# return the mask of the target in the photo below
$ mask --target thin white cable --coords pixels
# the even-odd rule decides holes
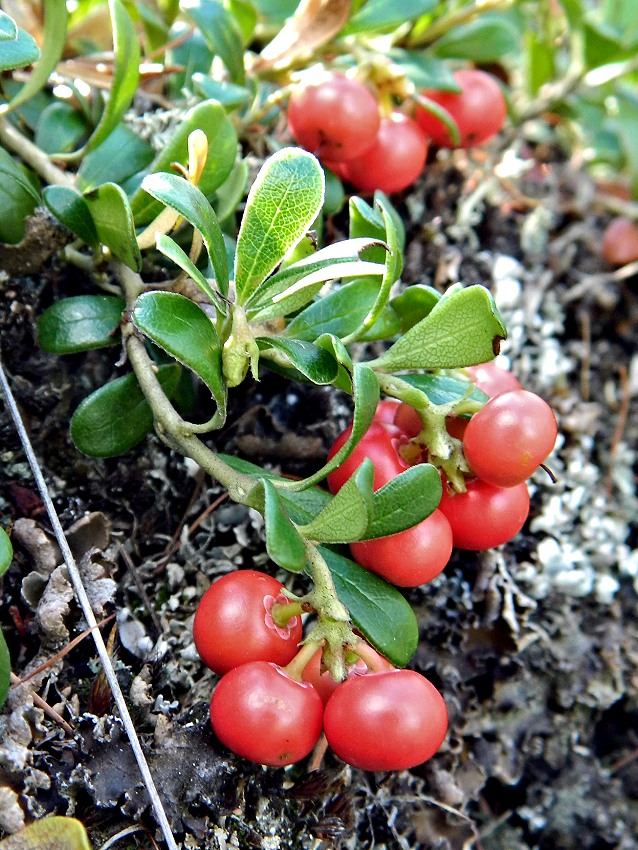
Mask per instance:
[[[0,382],[12,417],[48,515],[71,579],[77,597],[88,625],[93,629],[92,635],[117,707],[136,759],[141,774],[148,791],[153,809],[169,850],[178,850],[166,813],[156,788],[148,763],[144,754],[102,636],[97,626],[97,621],[93,611],[78,568],[67,541],[55,508],[50,497],[46,483],[7,379],[0,359]]]

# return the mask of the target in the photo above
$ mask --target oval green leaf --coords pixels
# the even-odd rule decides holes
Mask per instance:
[[[31,98],[45,86],[51,73],[55,68],[63,52],[66,36],[68,14],[65,0],[48,0],[43,5],[44,19],[42,45],[40,57],[28,80],[7,106],[7,110],[13,109]]]
[[[427,316],[409,330],[381,357],[369,364],[385,372],[400,370],[454,368],[478,364],[492,359],[498,352],[501,340],[507,338],[507,332],[489,291],[481,285],[474,285],[443,296]]]
[[[13,557],[13,551],[11,541],[8,535],[4,529],[0,527],[0,576],[6,572],[10,565]]]
[[[63,299],[54,303],[41,316],[38,323],[38,341],[41,348],[46,352],[58,354],[67,354],[104,347],[116,344],[120,341],[119,327],[126,304],[124,300],[115,296],[97,295],[83,295]]]
[[[488,396],[476,387],[468,394],[472,383],[469,378],[467,380],[444,374],[425,373],[421,374],[414,374],[400,375],[402,380],[424,393],[434,405],[444,405],[461,399],[465,399],[483,404],[488,400]]]
[[[304,543],[297,529],[291,520],[273,483],[264,478],[260,483],[263,489],[265,506],[264,515],[267,552],[272,561],[283,568],[293,572],[300,572],[304,569],[306,560]]]
[[[182,116],[175,132],[155,158],[148,168],[148,174],[173,171],[172,164],[176,162],[186,167],[188,160],[188,136],[196,129],[203,130],[208,140],[208,156],[198,186],[202,193],[207,197],[211,196],[225,181],[233,169],[237,156],[237,134],[222,105],[216,101],[210,100],[198,104]],[[152,197],[142,187],[133,194],[131,205],[137,226],[149,224],[162,210],[162,204]]]
[[[435,42],[430,49],[433,54],[440,58],[455,58],[487,63],[496,61],[505,55],[520,50],[520,32],[512,18],[506,15],[494,13],[483,15],[470,22],[455,27]]]
[[[73,188],[56,185],[43,188],[43,201],[52,214],[66,227],[88,245],[94,247],[100,242],[86,199]]]
[[[83,138],[87,133],[87,125],[81,112],[68,103],[54,101],[44,109],[40,116],[36,127],[35,144],[45,153],[51,155],[71,152],[79,146]]]
[[[39,202],[38,194],[18,164],[4,149],[0,148],[0,208],[2,212],[0,219],[0,242],[16,244],[22,240],[25,230],[25,220],[33,211]]]
[[[121,187],[114,183],[107,183],[83,195],[88,206],[90,215],[94,223],[98,240],[110,250],[112,254],[133,270],[137,272],[141,270],[142,258],[137,242],[134,223],[128,199]]]
[[[122,184],[130,177],[146,168],[153,159],[154,155],[151,145],[143,140],[125,125],[119,124],[103,142],[92,150],[83,158],[76,177],[76,185],[83,191],[89,191],[107,182]]]
[[[416,616],[407,601],[397,589],[378,576],[330,549],[319,547],[331,573],[339,599],[348,608],[354,624],[371,644],[396,666],[403,667],[409,662],[417,648],[419,634]]]
[[[299,372],[305,378],[318,385],[328,385],[334,381],[338,373],[339,365],[329,351],[318,347],[309,342],[299,340],[283,339],[279,337],[267,337],[256,339],[261,351],[268,352],[269,348],[285,354],[285,360],[282,364],[278,357],[276,361],[285,368],[291,367]]]
[[[142,186],[145,192],[165,205],[174,209],[200,231],[215,273],[217,285],[221,293],[228,294],[229,280],[228,260],[223,236],[213,209],[201,191],[182,177],[162,172],[145,176]]]
[[[410,528],[428,517],[439,505],[442,492],[441,478],[437,469],[430,464],[419,464],[407,469],[374,493],[373,510],[373,518],[361,539],[372,539],[388,536]]]
[[[0,61],[0,72],[8,71],[28,66],[36,62],[40,56],[40,50],[37,44],[31,35],[23,29],[17,27],[17,38],[6,38],[1,40]]]
[[[261,169],[249,193],[238,236],[235,265],[235,284],[239,304],[244,304],[261,283],[270,275],[293,247],[299,242],[319,213],[323,203],[324,191],[324,173],[318,161],[313,155],[298,148],[283,148],[267,160]]]
[[[361,539],[369,525],[373,515],[373,490],[374,464],[367,457],[363,462],[322,511],[309,523],[299,528],[300,533],[307,539],[324,543],[347,543]]]
[[[71,420],[71,438],[80,451],[92,457],[112,457],[122,454],[137,445],[153,428],[153,414],[134,375],[130,373],[103,386],[81,402]],[[177,387],[182,368],[177,363],[158,367],[157,377],[169,398]]]
[[[230,74],[232,82],[241,85],[244,81],[244,53],[241,35],[233,17],[223,4],[215,0],[183,0],[181,8],[200,30],[211,52],[222,60]]]
[[[227,392],[222,373],[221,343],[212,321],[196,303],[177,293],[155,291],[142,294],[136,301],[131,317],[136,327],[160,347],[181,363],[194,371],[204,382],[209,389],[217,405],[214,427],[221,427],[225,421]]]
[[[428,315],[441,298],[441,293],[429,285],[414,284],[409,286],[399,295],[390,300],[390,306],[399,318],[401,325],[401,332],[404,333]]]
[[[438,4],[438,0],[406,0],[399,4],[389,3],[385,0],[368,0],[352,17],[344,29],[340,32],[340,36],[351,35],[357,33],[373,32],[381,30],[392,29],[413,20],[433,10]]]
[[[0,10],[0,42],[5,41],[13,41],[17,39],[18,35],[18,29],[14,20],[6,13]]]
[[[138,87],[141,53],[136,30],[130,16],[121,0],[108,0],[113,36],[114,58],[114,72],[108,100],[99,122],[86,146],[87,151],[95,148],[103,142],[117,126],[132,102]]]

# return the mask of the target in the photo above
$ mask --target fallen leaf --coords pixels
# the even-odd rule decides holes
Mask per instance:
[[[57,816],[52,816],[35,822],[19,832],[0,841],[0,850],[91,850],[85,828],[81,822],[76,819]]]
[[[268,69],[281,69],[286,67],[299,57],[309,53],[330,41],[347,24],[350,14],[351,0],[302,0],[293,16],[289,18],[274,39],[263,48],[255,64],[255,70],[262,71]]]

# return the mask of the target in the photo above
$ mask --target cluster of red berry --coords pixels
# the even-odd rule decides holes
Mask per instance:
[[[251,761],[271,766],[291,765],[308,755],[318,742],[323,731],[332,750],[347,763],[366,770],[397,770],[410,768],[429,759],[439,749],[447,731],[447,711],[441,694],[428,680],[415,671],[396,669],[361,639],[353,648],[352,661],[346,679],[338,684],[323,667],[322,648],[314,643],[299,647],[302,637],[301,608],[283,593],[283,587],[275,578],[254,570],[243,570],[222,576],[204,595],[196,612],[193,631],[196,647],[204,663],[221,677],[212,694],[210,712],[212,726],[219,740],[232,751]]]
[[[549,405],[537,395],[524,389],[511,373],[491,363],[468,369],[474,382],[491,399],[470,418],[448,417],[446,424],[448,433],[462,441],[463,453],[471,472],[464,480],[465,492],[459,492],[450,487],[442,473],[442,497],[439,505],[428,518],[410,528],[391,536],[349,544],[352,556],[358,563],[399,586],[417,586],[432,580],[448,563],[453,547],[474,550],[489,549],[506,542],[519,532],[528,517],[530,502],[526,481],[551,452],[557,437],[557,421]],[[427,449],[421,444],[423,424],[417,412],[407,405],[391,400],[380,402],[372,424],[345,463],[328,476],[331,492],[336,492],[367,457],[374,463],[374,490],[378,489],[413,464],[429,460]],[[351,426],[336,439],[331,456],[346,442]]]
[[[381,110],[378,100],[367,85],[343,74],[325,72],[298,87],[291,93],[288,109],[288,128],[298,144],[317,155],[324,165],[361,192],[372,192],[379,189],[389,194],[407,189],[419,177],[425,164],[430,141],[440,147],[454,147],[448,128],[434,113],[419,105],[413,109],[413,117],[395,106]],[[467,148],[483,143],[501,129],[506,117],[505,101],[498,83],[487,73],[473,68],[455,71],[454,78],[460,92],[424,91],[422,97],[440,109],[444,109],[456,124],[459,132],[458,147]]]

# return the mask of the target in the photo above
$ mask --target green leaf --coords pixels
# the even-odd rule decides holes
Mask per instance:
[[[32,214],[39,201],[38,194],[24,172],[14,159],[2,148],[0,148],[0,208],[2,212],[0,219],[0,242],[16,244],[23,239],[25,227],[25,219]]]
[[[36,821],[20,831],[0,841],[0,850],[91,850],[85,827],[80,821],[74,818],[61,816],[49,816]]]
[[[63,52],[66,36],[68,15],[66,5],[66,0],[48,0],[43,5],[44,18],[42,46],[39,60],[30,75],[28,80],[22,87],[19,92],[7,105],[7,109],[14,109],[34,96],[47,84],[50,75],[55,68]]]
[[[307,525],[300,527],[299,531],[306,539],[326,543],[347,543],[361,539],[369,524],[373,514],[373,488],[374,466],[370,459],[366,458],[363,462],[322,511]]]
[[[10,37],[0,40],[0,73],[31,65],[37,61],[41,55],[39,47],[31,35],[18,26],[17,31],[17,37]],[[3,31],[7,33],[11,32],[11,27],[7,20],[8,17],[15,28],[15,24],[8,16],[3,14],[2,22],[4,22]]]
[[[259,466],[236,456],[227,455],[220,453],[219,457],[234,470],[253,477],[258,484],[262,478],[272,482],[278,487],[278,494],[293,522],[299,525],[310,522],[328,503],[333,498],[327,491],[318,487],[311,487],[298,492],[291,492],[278,486],[288,484],[290,480],[270,472]],[[262,501],[258,500],[255,504],[250,504],[258,509],[263,509]]]
[[[119,259],[126,265],[135,271],[140,271],[142,264],[141,254],[137,242],[134,223],[128,199],[121,187],[114,183],[106,183],[83,195],[94,223],[99,242],[109,248],[113,255]]]
[[[378,576],[330,549],[319,547],[333,578],[339,599],[348,609],[355,625],[370,643],[396,666],[403,667],[409,662],[417,648],[419,635],[417,620],[411,606],[397,589]]]
[[[512,18],[506,15],[495,13],[489,13],[481,16],[468,23],[456,26],[435,42],[430,48],[433,54],[441,58],[455,58],[487,63],[495,61],[506,55],[520,50],[520,34]]]
[[[244,53],[241,35],[232,16],[219,0],[184,0],[181,4],[181,9],[195,24],[199,28],[211,52],[220,58],[226,66],[230,74],[232,82],[241,85],[244,81]]]
[[[13,557],[13,550],[10,538],[4,529],[0,527],[0,577],[6,572],[10,565]]]
[[[220,103],[228,110],[232,110],[247,105],[252,95],[248,88],[224,81],[216,80],[200,72],[195,72],[191,78],[194,91],[203,98],[216,100]]]
[[[99,242],[98,235],[85,198],[72,188],[54,185],[45,187],[43,191],[43,201],[52,214],[66,227],[88,245],[95,247]]]
[[[373,420],[379,400],[379,385],[375,373],[366,364],[360,363],[355,365],[353,373],[353,382],[354,412],[351,435],[346,442],[320,470],[307,478],[289,485],[289,490],[302,490],[321,481],[333,470],[342,464],[350,455],[361,438],[368,429]]]
[[[145,176],[142,186],[145,192],[178,212],[197,229],[201,234],[215,273],[217,286],[223,295],[228,294],[229,279],[228,261],[223,236],[212,207],[200,190],[183,178],[174,175],[161,172]]]
[[[398,533],[417,524],[425,519],[438,507],[442,492],[441,478],[437,469],[430,464],[418,464],[407,469],[374,493],[373,518],[361,539],[373,539]]]
[[[15,41],[18,36],[18,28],[14,20],[6,13],[0,10],[0,42],[5,41]]]
[[[365,263],[360,259],[363,252],[376,246],[381,246],[385,248],[385,244],[376,239],[362,238],[335,242],[326,247],[311,253],[277,271],[264,280],[246,301],[248,315],[261,315],[261,311],[254,308],[265,304],[267,313],[272,303],[288,297],[294,291],[324,283],[329,280],[356,275],[358,269],[361,275],[373,273],[383,274],[384,270],[383,262],[376,264]]]
[[[237,134],[222,105],[216,101],[209,100],[198,104],[182,116],[175,132],[155,158],[148,168],[149,175],[158,172],[173,172],[172,164],[176,162],[186,167],[188,160],[188,136],[196,129],[202,130],[208,139],[209,151],[205,166],[197,186],[206,197],[211,196],[225,181],[233,169],[237,155]],[[136,222],[139,226],[147,224],[155,218],[162,210],[162,205],[148,195],[142,187],[132,196],[131,205]]]
[[[428,285],[414,284],[405,289],[401,294],[390,300],[390,305],[399,318],[401,325],[401,332],[404,333],[428,315],[441,298],[441,293]]]
[[[136,327],[175,359],[196,373],[208,387],[217,405],[214,427],[222,427],[226,417],[227,390],[222,375],[221,343],[212,321],[200,307],[189,299],[177,293],[156,291],[144,293],[138,297],[130,317]]]
[[[130,106],[137,90],[139,79],[139,67],[141,59],[141,52],[134,24],[121,0],[108,0],[113,36],[114,58],[114,73],[108,100],[99,122],[86,146],[87,151],[97,148],[115,129]]]
[[[435,90],[458,91],[459,87],[455,83],[452,71],[448,63],[434,57],[419,50],[407,50],[395,47],[387,51],[388,59],[394,64],[398,65],[401,70],[414,85],[417,90],[431,89]]]
[[[124,300],[118,297],[102,295],[82,295],[63,299],[54,303],[41,316],[38,323],[38,341],[41,348],[48,353],[67,354],[104,347],[116,344],[120,341],[119,327],[126,304]]]
[[[92,457],[113,457],[128,451],[140,442],[153,428],[153,414],[134,375],[130,373],[103,386],[81,402],[71,420],[71,438],[80,451]],[[170,397],[177,387],[182,368],[177,364],[159,366],[157,376],[166,394]]]
[[[630,168],[632,184],[632,189],[635,196],[638,192],[638,148],[636,141],[638,130],[638,98],[633,90],[624,87],[618,89],[616,93],[617,105],[617,111],[611,125],[616,128],[620,138],[623,150]]]
[[[11,659],[1,627],[0,630],[0,710],[4,704],[10,687],[11,669]],[[0,842],[0,849],[1,847],[4,842]]]
[[[318,161],[313,155],[298,148],[283,148],[264,163],[249,193],[238,236],[235,267],[235,281],[238,303],[242,305],[304,235],[320,211],[324,195],[324,173]]]
[[[434,405],[444,405],[463,398],[483,404],[488,400],[488,396],[480,390],[474,386],[472,392],[467,394],[473,382],[444,374],[426,373],[400,375],[402,380],[424,393]]]
[[[263,479],[260,483],[263,490],[265,504],[264,513],[267,552],[270,558],[281,567],[293,572],[300,572],[304,569],[306,561],[304,543],[297,529],[291,520],[273,483],[267,479]]]
[[[282,352],[285,356],[283,361],[275,355],[274,360],[285,368],[292,368],[296,370],[305,378],[318,385],[327,385],[332,383],[338,374],[338,363],[329,352],[306,341],[276,337],[256,338],[261,351],[268,352],[268,349],[273,349],[277,352]]]
[[[48,154],[69,153],[79,146],[87,131],[87,125],[82,114],[69,103],[61,102],[53,102],[42,112],[37,124],[34,142],[43,152]]]
[[[150,144],[144,141],[127,126],[119,124],[107,138],[84,157],[78,170],[76,184],[82,191],[89,191],[107,182],[121,184],[131,176],[143,170],[152,161],[154,154]]]
[[[406,333],[382,356],[369,364],[385,372],[409,369],[425,369],[454,368],[482,363],[493,358],[499,351],[500,341],[508,336],[489,291],[483,286],[476,285],[446,293],[428,315]]]
[[[322,334],[328,333],[340,338],[345,337],[359,327],[374,304],[379,290],[379,278],[364,277],[339,287],[306,307],[287,325],[285,333],[288,337],[313,341]]]
[[[340,37],[357,33],[371,32],[395,28],[435,9],[438,4],[438,0],[404,0],[399,4],[388,3],[387,0],[369,0],[351,17],[349,22],[340,33]]]
[[[170,237],[164,234],[158,234],[156,240],[157,249],[165,256],[170,259],[178,266],[185,271],[211,301],[222,315],[226,315],[226,307],[220,299],[218,294],[213,288],[207,279],[178,244]]]

